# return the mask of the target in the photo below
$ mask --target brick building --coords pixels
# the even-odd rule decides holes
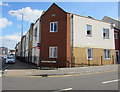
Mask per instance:
[[[51,6],[47,11],[43,13],[41,17],[35,22],[31,30],[32,43],[27,44],[31,46],[26,46],[25,44],[27,40],[26,39],[27,35],[26,35],[22,38],[21,47],[22,45],[22,59],[25,55],[26,57],[24,50],[25,52],[26,47],[31,47],[32,44],[32,48],[27,51],[31,50],[32,57],[28,60],[33,63],[39,65],[43,67],[75,67],[79,66],[98,65],[106,65],[115,64],[116,62],[116,52],[115,47],[114,32],[115,28],[113,23],[109,23],[105,22],[102,20],[98,20],[91,17],[90,16],[86,17],[71,13],[65,11],[54,3]],[[38,43],[41,44],[41,48],[37,49],[36,47]],[[27,57],[30,57],[29,53]],[[21,46],[20,45],[16,45],[19,46]]]
[[[40,22],[41,30],[41,40],[42,48],[40,52],[41,57],[41,65],[44,66],[68,67],[75,66],[81,66],[81,64],[86,65],[100,65],[114,64],[115,62],[115,52],[114,39],[113,24],[104,22],[100,20],[95,19],[91,17],[86,17],[70,13],[69,13],[65,11],[55,4],[53,4],[41,17],[41,24]]]

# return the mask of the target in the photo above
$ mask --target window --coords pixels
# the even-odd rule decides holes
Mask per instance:
[[[105,49],[104,52],[104,59],[110,59],[110,50]]]
[[[32,35],[30,33],[30,41],[32,41]]]
[[[118,34],[116,33],[114,33],[114,39],[118,39]]]
[[[35,29],[35,35],[34,33],[35,39],[36,41],[37,39],[37,26]]]
[[[58,32],[58,23],[56,22],[50,22],[50,32]]]
[[[87,59],[92,59],[92,50],[93,49],[89,48],[87,50]]]
[[[57,47],[49,47],[49,57],[52,58],[57,58]]]
[[[91,25],[87,25],[87,36],[91,36],[92,34],[92,26]]]
[[[103,32],[103,38],[108,39],[109,37],[109,29],[105,29],[104,27]]]

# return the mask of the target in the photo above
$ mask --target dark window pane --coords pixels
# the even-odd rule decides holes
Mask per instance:
[[[53,31],[53,23],[51,23],[51,31]]]
[[[89,36],[91,34],[90,30],[88,30],[87,33]]]
[[[56,33],[57,29],[57,23],[54,23],[54,30]]]

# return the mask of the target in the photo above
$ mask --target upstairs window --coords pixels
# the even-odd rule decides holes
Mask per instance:
[[[50,32],[58,32],[58,22],[50,22]]]
[[[32,35],[30,33],[30,41],[32,41]]]
[[[103,38],[105,39],[109,39],[109,29],[105,29],[104,27],[103,32]]]
[[[92,26],[91,25],[87,25],[87,31],[86,35],[88,36],[92,36]]]
[[[118,39],[118,34],[116,33],[114,33],[114,39]]]
[[[104,59],[110,59],[110,50],[106,49],[104,51]]]

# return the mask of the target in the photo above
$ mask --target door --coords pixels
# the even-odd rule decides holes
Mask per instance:
[[[116,50],[116,63],[119,64],[120,63],[119,58],[119,52],[120,51]]]

